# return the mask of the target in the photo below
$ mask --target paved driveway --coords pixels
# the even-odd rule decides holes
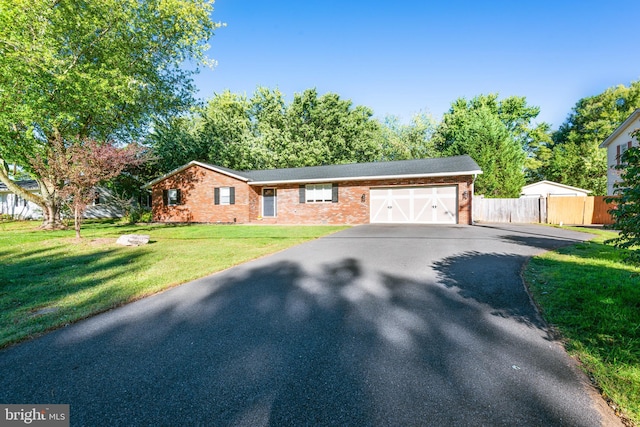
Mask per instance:
[[[349,425],[353,426],[412,425],[598,426],[604,422],[573,363],[547,333],[523,288],[520,272],[525,259],[546,249],[590,238],[582,233],[532,226],[366,226],[356,227],[217,274],[140,301],[0,352],[0,403],[69,403],[73,425],[161,425],[258,426]]]

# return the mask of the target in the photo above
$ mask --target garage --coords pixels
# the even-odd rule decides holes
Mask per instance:
[[[435,224],[456,224],[458,207],[457,192],[457,185],[451,186],[390,187],[386,188],[370,188],[370,223],[412,223]]]

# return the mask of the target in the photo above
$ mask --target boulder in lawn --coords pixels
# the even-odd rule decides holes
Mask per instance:
[[[137,234],[129,234],[120,236],[115,243],[125,246],[136,246],[148,244],[150,237],[149,235]]]

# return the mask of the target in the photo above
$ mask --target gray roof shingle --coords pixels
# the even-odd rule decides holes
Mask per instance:
[[[19,180],[14,182],[19,185],[21,187],[26,190],[38,190],[39,188],[37,181],[33,180]],[[7,192],[9,191],[6,185],[2,182],[0,182],[0,192]]]
[[[391,178],[463,175],[482,174],[481,169],[473,159],[467,155],[460,156],[381,162],[359,163],[262,170],[239,171],[219,166],[193,161],[146,184],[143,188],[149,188],[155,184],[181,171],[194,164],[232,176],[254,185],[267,183],[272,184],[298,182],[310,182]]]
[[[481,173],[481,169],[473,159],[467,155],[461,156],[397,161],[345,164],[296,168],[262,170],[237,172],[240,176],[245,176],[250,182],[289,182],[339,179],[368,178],[413,176],[474,174]]]

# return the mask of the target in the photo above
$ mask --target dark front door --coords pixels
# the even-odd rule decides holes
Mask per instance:
[[[276,200],[277,196],[276,195],[276,189],[270,188],[264,188],[263,191],[263,217],[276,217],[276,205],[277,207]]]

